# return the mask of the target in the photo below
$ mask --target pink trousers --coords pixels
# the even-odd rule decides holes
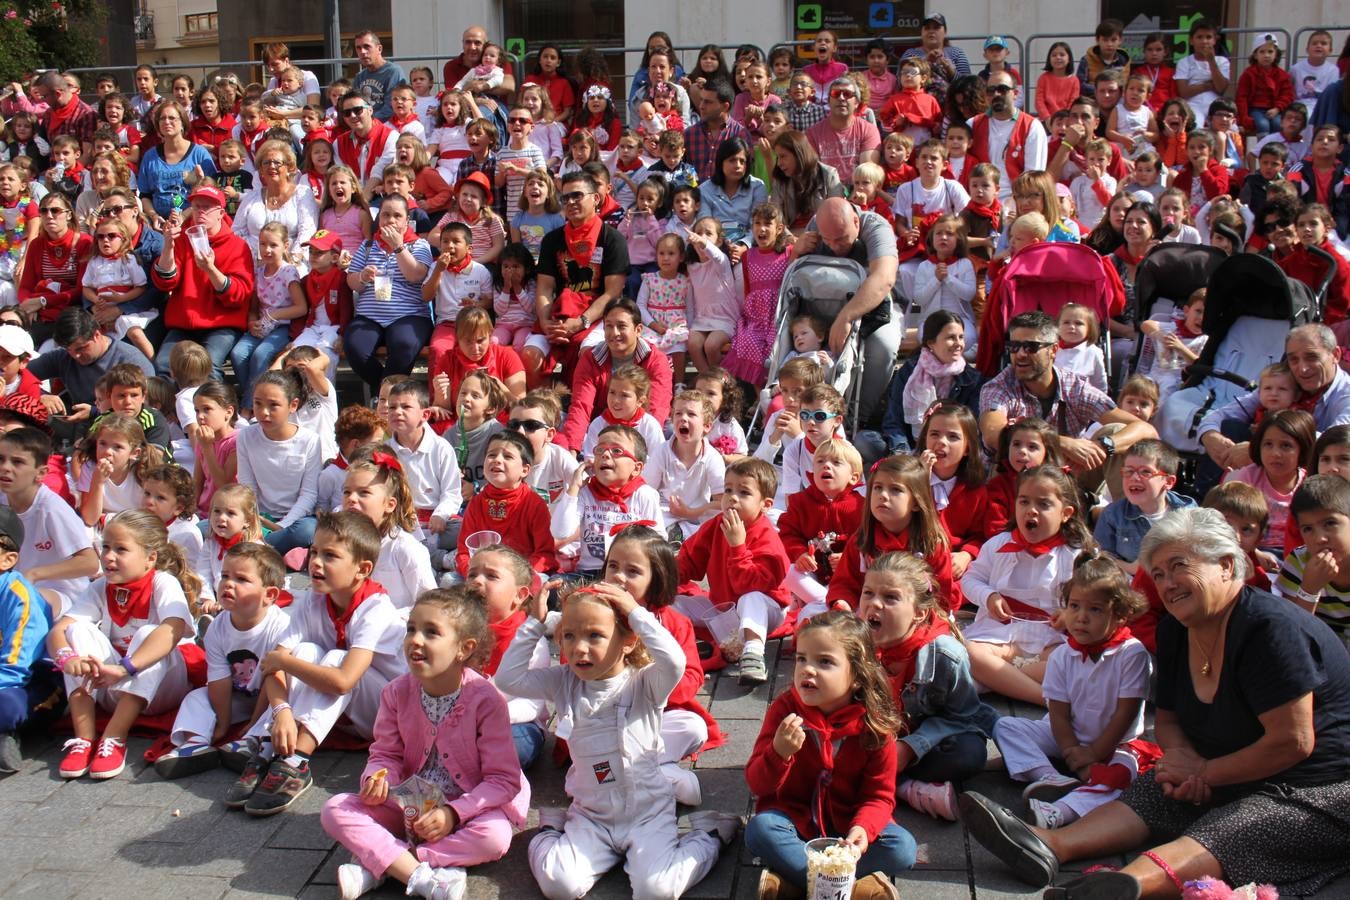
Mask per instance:
[[[366,870],[378,876],[383,874],[398,857],[410,849],[417,859],[437,868],[451,866],[465,868],[501,858],[509,848],[513,832],[512,824],[501,810],[494,809],[478,815],[439,841],[413,846],[406,840],[401,810],[392,798],[380,806],[368,806],[355,793],[343,793],[330,798],[323,807],[321,821],[326,833],[343,845]]]

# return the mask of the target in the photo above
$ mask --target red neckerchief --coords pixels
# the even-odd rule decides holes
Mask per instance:
[[[64,172],[66,178],[78,181],[86,170],[86,167],[78,161]]]
[[[533,489],[523,482],[514,489],[502,489],[487,483],[480,491],[487,502],[488,518],[498,522],[504,522],[511,518],[517,506],[526,494],[533,493]],[[495,508],[501,512],[500,516],[494,512],[494,504],[502,504]]]
[[[58,262],[64,263],[68,254],[72,251],[78,233],[74,228],[70,228],[61,238],[52,239],[44,234],[49,251]]]
[[[631,163],[626,163],[621,160],[616,162],[616,169],[625,172],[630,172],[641,168],[643,164],[641,158],[639,157],[634,159]]]
[[[1142,260],[1147,253],[1147,249],[1144,254],[1136,256],[1131,255],[1125,245],[1123,244],[1113,251],[1115,255],[1122,259],[1128,266],[1137,266]]]
[[[1081,345],[1086,342],[1086,338],[1083,340],[1072,344],[1068,343],[1061,339],[1058,342],[1059,349],[1071,349]]]
[[[150,605],[153,594],[153,582],[155,571],[153,568],[140,578],[119,584],[105,583],[105,602],[110,618],[119,628],[124,628],[131,620],[145,620],[149,618]]]
[[[54,105],[49,106],[48,112],[47,133],[50,137],[57,135],[60,128],[69,122],[79,110],[80,102],[77,98],[73,98],[63,107],[58,107]]]
[[[1127,625],[1122,624],[1112,635],[1099,642],[1088,644],[1081,644],[1071,635],[1067,635],[1068,646],[1073,650],[1081,653],[1085,661],[1091,658],[1096,658],[1107,649],[1118,646],[1131,639],[1132,633]]]
[[[602,485],[594,475],[587,481],[587,486],[598,501],[614,503],[623,513],[629,512],[627,502],[637,490],[645,484],[644,480],[639,476],[635,476],[626,483],[613,488]]]
[[[564,236],[568,254],[577,265],[583,268],[591,266],[591,257],[596,248],[604,224],[602,219],[598,213],[579,226],[574,226],[569,223],[564,223]]]
[[[244,535],[242,531],[230,538],[226,539],[222,539],[212,531],[212,536],[218,546],[218,551],[217,560],[222,560],[226,552],[231,548],[244,540]]]
[[[514,638],[519,628],[525,621],[527,614],[525,609],[521,609],[499,622],[489,622],[488,626],[494,638],[494,645],[490,656],[484,668],[484,674],[491,676],[495,675],[505,652]]]
[[[828,805],[827,801],[834,765],[835,742],[860,735],[865,728],[864,719],[867,709],[860,703],[851,703],[827,716],[815,707],[809,706],[802,701],[795,687],[788,693],[787,703],[793,713],[801,717],[803,727],[818,734],[817,744],[821,758],[821,766],[812,800],[812,816],[821,835],[837,830],[827,818]]]
[[[945,259],[934,253],[925,252],[925,256],[927,260],[935,265],[943,264],[952,265],[957,261],[955,256]]]
[[[971,202],[967,204],[963,211],[988,220],[992,228],[997,230],[1000,225],[1002,209],[1000,203],[996,198],[991,206],[984,206]]]
[[[457,275],[466,270],[473,261],[471,252],[465,254],[464,259],[458,264],[448,263],[446,267],[446,272]]]
[[[312,172],[307,172],[307,178],[315,197],[322,197],[324,189],[324,180],[322,176]]]
[[[898,187],[902,184],[917,177],[917,173],[915,169],[911,164],[906,163],[901,165],[898,169],[885,169],[885,178],[884,187],[892,189]]]
[[[266,127],[261,125],[256,129],[250,131],[246,131],[241,124],[241,141],[245,146],[250,156],[254,154],[256,140],[266,131]]]
[[[415,232],[409,227],[403,235],[402,240],[404,244],[411,243],[417,239]],[[394,248],[387,244],[382,233],[377,233],[376,239],[380,246],[387,252],[392,253]]]
[[[605,422],[609,425],[625,425],[631,427],[635,427],[645,414],[644,410],[640,408],[630,417],[626,419],[615,416],[607,406],[601,414]]]
[[[1019,529],[1013,529],[1011,540],[1000,549],[999,553],[1007,553],[1026,552],[1034,558],[1039,557],[1058,547],[1066,545],[1066,541],[1061,532],[1042,542],[1028,542]]]
[[[1174,319],[1174,323],[1176,328],[1176,335],[1180,338],[1194,338],[1202,336],[1204,332],[1196,331],[1192,331],[1185,323],[1185,319]]]
[[[336,649],[348,650],[347,641],[347,628],[351,621],[357,608],[373,596],[386,593],[385,588],[371,578],[367,578],[354,594],[346,610],[340,613],[336,609],[330,595],[324,595],[326,611],[335,628],[336,636]]]
[[[1290,408],[1304,410],[1310,413],[1313,413],[1318,402],[1326,391],[1329,384],[1315,392],[1305,395],[1294,401]]]
[[[407,125],[417,120],[417,116],[414,110],[414,112],[403,118],[396,116],[391,117],[387,123],[392,127],[398,130]]]
[[[918,651],[940,636],[952,633],[947,621],[939,616],[932,615],[928,622],[916,626],[909,636],[892,646],[877,649],[878,658],[892,680],[896,688],[894,692],[897,698],[904,686],[912,680],[915,670]]]
[[[602,220],[616,210],[620,208],[620,204],[611,196],[607,196],[602,204],[597,208],[596,217]]]
[[[349,464],[343,453],[339,451],[336,457],[332,461],[335,466],[340,470],[344,470],[348,469]]]

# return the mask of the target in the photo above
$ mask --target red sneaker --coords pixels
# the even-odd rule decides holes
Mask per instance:
[[[125,740],[105,737],[99,741],[96,752],[89,769],[89,774],[92,779],[103,780],[114,778],[120,774],[125,768],[127,751]]]
[[[73,779],[81,777],[89,772],[92,752],[92,745],[90,741],[76,738],[65,741],[63,748],[65,752],[59,767],[60,776],[67,779]]]

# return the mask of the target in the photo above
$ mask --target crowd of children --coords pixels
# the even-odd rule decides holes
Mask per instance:
[[[771,639],[794,641],[791,683],[771,704],[744,771],[756,804],[744,841],[766,866],[761,891],[805,889],[807,840],[835,835],[855,851],[859,896],[892,897],[919,850],[893,817],[896,804],[954,821],[961,782],[984,769],[991,738],[1041,828],[1060,828],[1117,796],[1159,753],[1143,736],[1159,604],[1136,560],[1144,534],[1170,510],[1200,502],[1225,514],[1267,587],[1350,636],[1350,426],[1317,431],[1311,396],[1284,362],[1264,368],[1252,404],[1250,449],[1204,497],[1183,494],[1178,453],[1160,440],[1137,440],[1115,459],[1102,486],[1079,483],[1083,459],[1061,454],[1062,410],[982,431],[977,351],[993,338],[984,306],[1012,257],[1041,241],[1083,241],[1112,261],[1129,292],[1143,252],[1162,239],[1269,253],[1294,278],[1327,282],[1326,324],[1350,315],[1350,177],[1341,129],[1313,116],[1315,98],[1336,76],[1330,33],[1316,30],[1290,73],[1276,35],[1260,35],[1236,80],[1216,28],[1200,19],[1189,27],[1188,54],[1172,65],[1169,38],[1150,34],[1138,60],[1122,49],[1123,25],[1107,19],[1082,59],[1056,41],[1028,104],[1070,160],[1052,174],[981,159],[973,126],[949,116],[931,63],[872,40],[851,74],[830,31],[817,34],[813,62],[794,72],[792,53],[703,49],[689,79],[648,82],[627,125],[603,65],[584,52],[584,83],[571,82],[562,51],[548,44],[518,95],[506,96],[499,46],[438,95],[427,68],[390,90],[389,161],[364,182],[334,151],[348,117],[309,102],[306,73],[285,65],[269,91],[222,78],[200,89],[141,67],[130,100],[102,79],[88,147],[19,90],[0,172],[0,638],[0,772],[20,767],[19,733],[41,689],[64,688],[71,732],[58,766],[61,778],[117,778],[135,727],[162,731],[152,766],[170,780],[225,765],[238,773],[223,802],[254,817],[282,813],[313,784],[311,756],[332,737],[370,747],[358,789],[327,801],[322,826],[352,854],[337,872],[342,897],[357,898],[391,877],[419,897],[462,898],[467,868],[504,856],[532,805],[529,776],[551,732],[569,760],[566,809],[540,808],[528,865],[546,896],[578,897],[621,862],[638,896],[678,896],[706,875],[743,823],[703,807],[699,775],[680,763],[726,739],[697,696],[706,673],[730,665],[746,687],[769,680]],[[233,214],[256,180],[253,150],[278,137],[302,150],[296,189],[315,194],[319,227],[298,247],[281,221],[256,236],[246,327],[228,351],[232,383],[210,334],[174,342],[164,378],[149,375],[163,324],[158,216],[128,224],[129,173],[158,141],[156,112],[191,100],[191,138],[211,155],[217,204]],[[780,289],[805,219],[796,197],[804,131],[825,119],[836,78],[854,78],[859,112],[885,139],[832,188],[895,235],[910,337],[873,432],[849,421],[829,323],[805,314],[780,323]],[[597,215],[621,236],[630,264],[595,336],[623,327],[639,334],[639,355],[605,360],[589,421],[563,426],[569,397],[553,381],[562,353],[539,320],[546,236],[577,230],[561,213],[560,179],[575,171],[598,187]],[[1058,311],[1054,376],[1147,423],[1205,349],[1208,294],[1200,289],[1161,316],[1130,308],[1111,321],[1074,302]],[[428,308],[426,377],[389,374],[372,405],[339,405],[336,379],[359,280],[382,204],[393,197],[437,252],[418,293]],[[681,113],[730,97],[735,135],[712,149],[712,176],[700,180]],[[982,690],[1047,707],[1045,719],[998,718]],[[988,38],[983,79],[1005,72],[1023,90],[1003,36]],[[1141,342],[1135,361],[1107,363],[1106,338]],[[337,80],[327,97],[339,109],[351,84]]]

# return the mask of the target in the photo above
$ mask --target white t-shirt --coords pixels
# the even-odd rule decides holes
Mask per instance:
[[[557,444],[551,442],[546,445],[542,460],[537,460],[527,478],[527,484],[551,507],[566,488],[580,463],[574,454]]]
[[[175,396],[175,409],[178,421],[184,428],[189,424],[195,424],[196,418],[194,402],[195,396],[201,385],[180,389]]]
[[[129,471],[121,484],[117,484],[110,478],[103,481],[103,515],[107,517],[127,509],[139,509],[143,499],[143,491],[133,472]],[[76,491],[82,495],[90,491],[95,466],[91,461],[85,465],[75,486]]]
[[[29,510],[18,514],[24,528],[25,540],[20,550],[18,568],[23,572],[65,561],[80,551],[91,547],[90,531],[73,508],[46,485],[40,485]],[[65,599],[65,606],[70,606],[89,586],[89,578],[67,578],[38,580],[35,586],[59,592]],[[59,609],[53,611],[58,617],[64,613]]]
[[[322,100],[322,94],[320,84],[315,74],[311,71],[300,69],[302,77],[302,82],[301,91],[306,95],[320,95]],[[278,87],[278,79],[274,76],[268,80],[267,90],[276,90]]]
[[[616,525],[645,520],[655,522],[655,530],[662,533],[665,529],[659,493],[644,483],[627,500],[627,512],[622,511],[615,503],[598,501],[587,486],[583,486],[576,498],[564,492],[553,511],[550,527],[556,540],[568,538],[580,529],[580,546],[576,571],[595,574],[603,567],[604,560],[613,537],[612,528]]]
[[[371,577],[385,588],[394,606],[400,609],[410,609],[422,593],[437,588],[437,583],[432,569],[428,547],[413,535],[398,528],[394,533],[382,539],[380,552]]]
[[[237,431],[236,456],[238,466],[237,481],[254,489],[260,511],[283,517],[277,524],[282,528],[288,527],[300,519],[313,513],[317,496],[318,475],[322,465],[321,439],[317,434],[302,427],[287,441],[273,441],[265,435],[260,424],[254,424]]]
[[[1176,66],[1174,79],[1177,84],[1186,83],[1191,84],[1211,81],[1212,77],[1209,63],[1198,61],[1193,54],[1180,59]],[[1187,101],[1198,125],[1207,122],[1210,104],[1221,96],[1211,89],[1195,95]],[[1230,60],[1226,57],[1218,56],[1215,61],[1220,73],[1226,78],[1230,77]]]
[[[309,398],[297,410],[290,418],[294,423],[316,434],[320,439],[322,456],[320,462],[335,458],[338,452],[335,434],[335,428],[338,416],[338,409],[335,390],[331,384],[327,395],[320,395],[311,391]]]
[[[1293,85],[1294,99],[1307,107],[1308,123],[1312,122],[1318,98],[1324,90],[1341,77],[1335,58],[1329,57],[1319,66],[1313,66],[1308,59],[1301,59],[1289,68],[1289,72]]]
[[[119,258],[108,258],[95,254],[90,258],[81,283],[82,287],[93,288],[97,292],[104,288],[119,287],[124,291],[132,287],[143,287],[146,283],[145,271],[135,256],[130,254]]]
[[[290,631],[290,617],[282,607],[270,606],[261,621],[252,628],[243,631],[235,627],[228,612],[219,616],[210,624],[204,639],[208,682],[230,678],[233,692],[256,696],[260,690],[262,678],[259,665],[266,654],[277,647]]]
[[[1119,645],[1105,650],[1095,662],[1066,643],[1055,649],[1048,659],[1043,682],[1045,699],[1069,703],[1073,731],[1081,743],[1088,745],[1100,737],[1113,715],[1119,699],[1144,699],[1148,697],[1152,665],[1150,654],[1139,640],[1132,638]],[[1144,706],[1142,702],[1135,718],[1120,740],[1121,744],[1138,738],[1144,730]]]
[[[653,448],[665,442],[665,437],[660,423],[649,413],[645,413],[639,420],[635,427],[647,445],[648,453],[651,453]],[[594,455],[594,451],[600,433],[608,424],[602,415],[598,415],[591,422],[583,439],[582,456],[588,458]]]
[[[406,672],[407,668],[402,646],[406,632],[407,614],[395,607],[387,594],[374,594],[357,607],[346,627],[347,649],[365,649],[375,654],[370,666],[388,681]],[[289,650],[303,642],[316,644],[325,651],[338,649],[336,628],[328,613],[326,595],[312,591],[299,593],[290,607],[291,630],[280,643]]]
[[[180,547],[189,565],[194,564],[199,555],[204,544],[204,537],[199,527],[200,519],[194,513],[188,518],[177,518],[167,526],[169,540]]]
[[[676,495],[686,506],[699,507],[708,504],[713,496],[724,492],[726,466],[721,454],[705,439],[698,456],[692,465],[687,466],[678,458],[672,441],[664,441],[652,448],[642,474],[645,481],[660,494],[662,512],[669,522],[678,522],[686,538],[693,534],[699,526],[716,514],[714,509],[693,520],[673,517],[670,511],[670,499]]]
[[[132,639],[138,629],[147,624],[158,626],[169,619],[176,618],[182,621],[185,627],[185,635],[191,635],[194,620],[181,584],[171,574],[156,571],[152,584],[152,595],[147,617],[143,619],[132,618],[120,627],[110,617],[105,594],[107,583],[105,578],[95,579],[75,600],[67,614],[73,618],[81,619],[97,624],[100,630],[109,640],[115,652],[120,656],[127,654]]]

